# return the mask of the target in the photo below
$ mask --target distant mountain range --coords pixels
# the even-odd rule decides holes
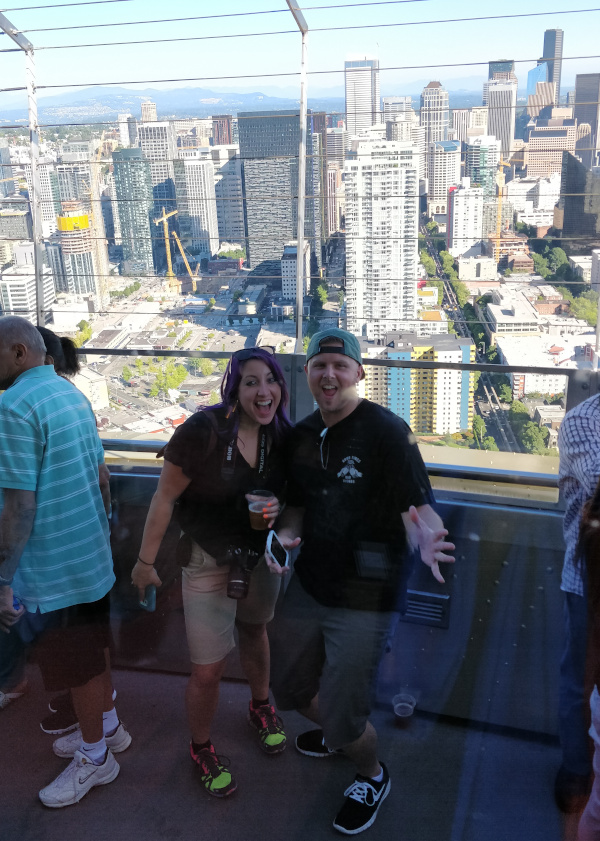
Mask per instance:
[[[260,92],[219,92],[203,88],[191,87],[168,89],[147,89],[137,90],[120,87],[92,87],[49,96],[40,96],[38,102],[39,122],[62,124],[74,122],[91,123],[115,120],[119,113],[130,113],[139,118],[143,101],[151,100],[156,103],[159,118],[207,117],[216,114],[263,110],[279,110],[298,106],[298,99],[268,95]],[[0,94],[0,127],[25,122],[27,118],[26,104],[21,96]],[[311,110],[343,113],[345,106],[344,98],[325,95],[308,98],[308,106]],[[481,103],[481,90],[450,91],[450,108],[464,108]],[[415,98],[418,104],[418,93]]]

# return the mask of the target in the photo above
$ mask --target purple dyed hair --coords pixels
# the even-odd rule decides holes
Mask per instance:
[[[286,413],[286,407],[289,401],[289,394],[283,373],[274,355],[260,348],[261,347],[252,348],[252,354],[240,362],[234,355],[230,358],[220,386],[221,402],[202,411],[209,411],[220,408],[226,408],[231,425],[227,433],[237,432],[239,425],[239,412],[235,411],[237,406],[239,386],[243,375],[244,364],[251,359],[257,359],[264,362],[270,369],[281,389],[281,400],[277,408],[273,419],[268,427],[272,434],[274,443],[278,443],[286,432],[292,425]]]

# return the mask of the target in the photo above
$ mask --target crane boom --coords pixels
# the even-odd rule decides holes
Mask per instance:
[[[164,207],[162,209],[162,216],[157,219],[154,219],[155,225],[163,224],[163,229],[166,252],[167,264],[167,270],[166,277],[169,278],[171,285],[175,285],[171,282],[176,278],[176,276],[173,270],[170,247],[168,222],[168,218],[178,213],[177,209],[167,213]]]

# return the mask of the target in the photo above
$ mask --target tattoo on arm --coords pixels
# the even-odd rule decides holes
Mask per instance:
[[[14,576],[24,548],[32,531],[36,510],[35,492],[16,489],[4,489],[4,506],[0,515],[0,577],[9,580]]]

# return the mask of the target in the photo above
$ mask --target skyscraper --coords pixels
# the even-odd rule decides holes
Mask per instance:
[[[63,212],[57,219],[58,231],[50,240],[47,246],[47,252],[54,276],[56,291],[79,295],[93,295],[97,302],[100,296],[97,278],[98,272],[93,259],[94,246],[90,219],[82,204],[75,202],[63,202]]]
[[[501,59],[488,62],[488,80],[499,79],[508,79],[512,76],[513,78],[515,74],[515,64],[514,60]]]
[[[428,148],[430,143],[447,139],[449,124],[449,94],[438,81],[432,81],[423,89],[420,99],[420,124],[426,129],[426,136],[425,140]]]
[[[406,113],[408,111],[412,111],[412,96],[389,96],[382,98],[383,114],[383,122],[386,122],[394,118],[395,116]]]
[[[470,178],[464,177],[458,186],[450,187],[449,192],[448,220],[447,229],[447,242],[448,250],[455,258],[464,255],[474,249],[477,254],[481,254],[483,223],[483,205],[484,197],[482,188],[471,184]]]
[[[418,180],[418,150],[409,142],[379,141],[360,141],[355,152],[348,158],[344,167],[346,195],[346,327],[354,334],[378,339],[390,330],[402,329],[401,321],[416,318],[417,310],[418,223],[419,215]]]
[[[502,154],[505,160],[509,158],[512,150],[515,131],[517,94],[517,86],[516,82],[496,80],[489,83],[488,90],[488,133],[497,138],[500,142]]]
[[[176,194],[179,213],[178,218],[182,240],[201,258],[209,258],[218,251],[219,239],[216,204],[214,167],[212,161],[199,157],[195,159],[175,160],[174,167]]]
[[[600,110],[600,73],[576,74],[574,116],[578,124],[587,123],[591,126],[591,144],[592,150],[588,162],[590,166],[596,164],[599,146]]]
[[[472,184],[478,184],[482,187],[484,200],[493,199],[496,195],[496,177],[500,156],[500,144],[494,136],[482,135],[469,139],[466,147],[465,166],[465,176],[470,178]]]
[[[544,82],[548,82],[548,64],[545,62],[540,60],[536,66],[528,72],[527,79],[527,90],[526,92],[528,97],[534,95],[536,92],[536,87],[538,83]]]
[[[141,103],[141,118],[142,122],[157,122],[157,107],[155,103],[150,101],[146,101]]]
[[[155,203],[155,210],[159,213],[164,205],[167,211],[175,209],[174,201],[173,162],[177,155],[177,140],[172,124],[168,122],[152,122],[146,124],[142,123],[138,127],[138,142],[145,159],[150,162],[150,167]]]
[[[289,111],[239,112],[238,117],[246,225],[246,248],[249,266],[253,268],[265,260],[280,260],[285,243],[296,238],[297,232],[298,157],[299,150],[300,124],[298,112]],[[320,199],[320,175],[318,165],[319,149],[316,149],[317,170],[315,175],[313,146],[316,136],[310,130],[310,112],[308,118],[306,183],[305,236],[311,245],[311,254],[319,263],[321,255],[320,213],[315,212],[315,205]]]
[[[388,367],[383,369],[370,365],[365,368],[367,377],[365,383],[368,396],[379,397],[379,401],[394,413],[404,419],[416,433],[431,433],[442,435],[472,428],[474,404],[474,374],[469,371],[455,371],[443,368],[437,369]],[[385,335],[381,349],[374,348],[370,356],[400,361],[421,360],[443,362],[475,363],[475,347],[473,341],[453,335],[439,335],[422,337],[413,333],[405,332]],[[381,370],[379,394],[369,394],[369,380]]]
[[[365,59],[347,60],[344,65],[345,77],[346,127],[349,134],[361,136],[371,126],[381,122],[379,70],[379,59]]]
[[[153,210],[152,182],[149,162],[145,160],[141,148],[131,148],[113,152],[114,184],[122,240],[124,271],[128,274],[154,274],[151,237],[151,216]]]
[[[0,272],[0,314],[18,316],[26,319],[33,324],[37,324],[37,287],[34,269],[32,265],[12,265]],[[42,266],[43,309],[46,323],[50,320],[52,305],[55,299],[54,283],[51,269],[46,266]]]
[[[61,210],[57,178],[54,162],[49,159],[40,159],[38,166],[38,172],[41,190],[41,211],[43,236],[48,237],[57,230],[56,219]],[[25,165],[25,173],[30,197],[33,191],[31,171],[31,163]]]
[[[16,192],[15,183],[12,179],[13,172],[10,163],[10,151],[7,145],[0,145],[0,198],[12,195]]]
[[[338,163],[340,167],[343,167],[346,151],[348,139],[348,133],[346,129],[342,128],[327,128],[327,156],[329,161]]]
[[[232,136],[232,115],[214,115],[212,118],[212,136],[214,145],[229,145],[233,143]]]
[[[461,144],[457,141],[439,141],[430,143],[428,153],[428,215],[433,217],[447,214],[448,192],[451,187],[460,183],[461,171]]]
[[[133,116],[129,113],[118,114],[119,143],[122,148],[127,148],[131,145],[129,129],[129,120]]]
[[[452,129],[456,132],[455,139],[465,143],[467,137],[467,133],[469,126],[470,113],[469,109],[454,109],[452,112]]]
[[[547,81],[555,83],[555,95],[554,104],[558,105],[560,97],[561,74],[563,49],[563,38],[564,34],[562,29],[550,29],[545,31],[544,35],[543,56],[548,68]]]

